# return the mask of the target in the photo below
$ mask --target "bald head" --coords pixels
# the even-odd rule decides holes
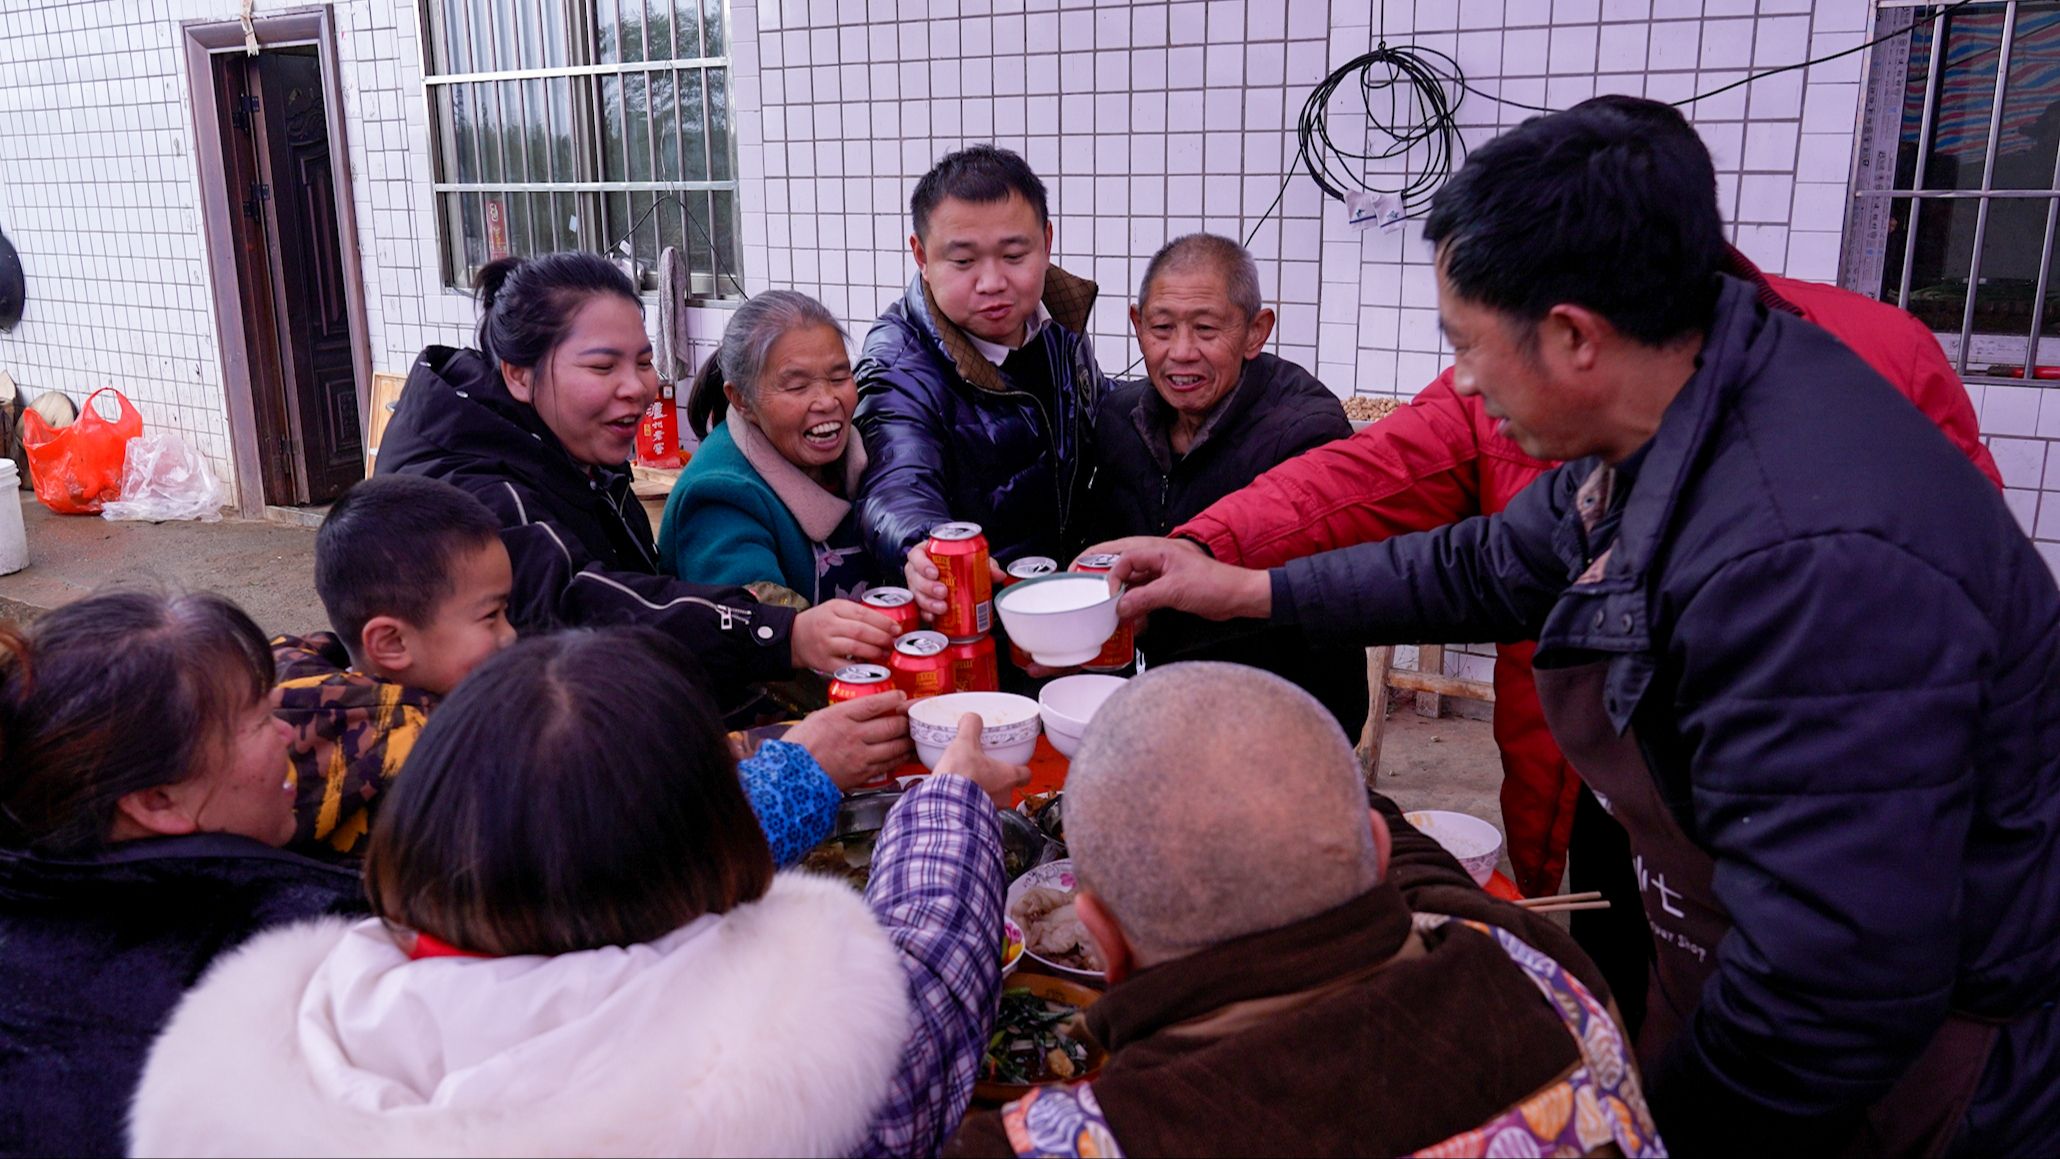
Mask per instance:
[[[1065,801],[1067,842],[1082,883],[1106,905],[1140,955],[1154,961],[1179,957],[1243,935],[1286,925],[1342,905],[1378,883],[1379,862],[1356,758],[1333,717],[1309,694],[1276,676],[1246,667],[1219,663],[1183,663],[1149,671],[1116,692],[1094,717],[1068,775]]]

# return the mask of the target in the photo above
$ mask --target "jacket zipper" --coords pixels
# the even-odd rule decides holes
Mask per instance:
[[[646,562],[656,574],[660,570],[657,561],[650,551],[645,548],[636,532],[628,525],[622,504],[634,496],[633,482],[616,501],[614,511],[629,540],[636,546]],[[725,615],[724,627],[728,627],[728,619]]]
[[[1064,481],[1059,481],[1055,472],[1055,495],[1059,512],[1059,535],[1063,545],[1069,521],[1072,487],[1076,483],[1080,457],[1077,453],[1067,469]],[[1050,449],[1055,459],[1058,454],[1056,427],[1041,401],[1032,393],[1011,389],[999,392],[1001,397],[1029,399],[1037,409],[1050,434]],[[1060,386],[1054,378],[1055,395]],[[1069,367],[1069,372],[1077,372],[1078,367]]]
[[[1062,542],[1068,518],[1068,501],[1067,488],[1077,475],[1078,459],[1077,454],[1069,469],[1068,477],[1065,484],[1060,483],[1055,472],[1055,495],[1059,512],[1059,523]],[[1055,430],[1050,416],[1037,396],[1028,392],[1013,390],[998,391],[998,397],[1027,399],[1036,407],[1047,428],[1051,432],[1049,446],[1054,458],[1058,455]]]

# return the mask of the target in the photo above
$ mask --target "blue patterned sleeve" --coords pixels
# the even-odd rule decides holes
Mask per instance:
[[[831,836],[843,793],[804,747],[780,740],[768,740],[749,758],[739,763],[738,770],[746,796],[764,831],[776,865],[783,868],[797,863],[809,850]]]
[[[889,816],[875,849],[866,902],[901,953],[912,1000],[912,1030],[888,1096],[858,1154],[865,1156],[934,1155],[965,1114],[994,1016],[1000,987],[1000,937],[1004,891],[999,827],[992,802],[975,782],[958,776],[932,775],[911,788]]]

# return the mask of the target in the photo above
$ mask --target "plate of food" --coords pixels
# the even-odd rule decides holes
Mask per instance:
[[[898,788],[879,791],[859,792],[846,797],[840,806],[832,837],[805,854],[800,863],[801,868],[843,878],[862,893],[868,884],[874,847],[887,815],[901,798]]]
[[[1027,974],[1004,988],[994,1029],[976,1081],[975,1098],[987,1104],[1005,1103],[1021,1097],[1033,1086],[1071,1082],[1091,1077],[1106,1062],[1106,1054],[1085,1030],[1081,1013],[1099,997],[1098,992],[1060,978]]]
[[[1026,956],[1063,975],[1099,983],[1104,980],[1104,964],[1073,907],[1078,885],[1070,859],[1059,859],[1032,868],[1009,886],[1005,903],[1005,916],[1016,921],[1025,934]]]

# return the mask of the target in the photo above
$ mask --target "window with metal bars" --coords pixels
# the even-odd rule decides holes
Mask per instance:
[[[476,269],[495,258],[576,249],[604,252],[629,265],[642,288],[655,288],[659,252],[672,245],[686,260],[693,297],[738,296],[736,202],[724,0],[422,0],[426,38],[425,82],[435,140],[435,194],[446,279],[466,285]]]
[[[2060,222],[2060,0],[1987,0],[1962,6],[1879,1],[1876,36],[1907,29],[1872,49],[1842,274],[1844,285],[1904,307],[1932,328],[1969,381],[2060,380],[2060,281],[2052,276]]]

